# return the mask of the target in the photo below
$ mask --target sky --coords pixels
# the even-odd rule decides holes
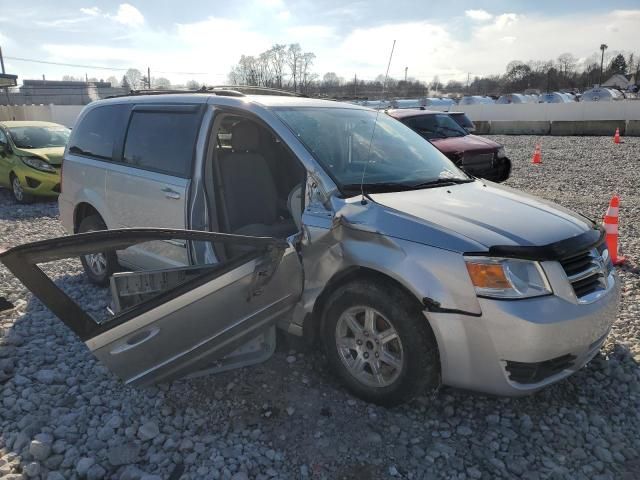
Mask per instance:
[[[321,76],[330,71],[346,78],[372,79],[385,72],[393,39],[396,43],[389,76],[402,79],[406,67],[409,77],[429,82],[436,75],[444,82],[504,72],[506,64],[512,60],[553,60],[567,51],[582,59],[598,53],[601,42],[609,45],[608,53],[619,51],[640,53],[640,0],[592,1],[472,1],[376,0],[349,2],[337,0],[239,0],[227,1],[149,0],[121,2],[68,0],[64,2],[0,0],[0,42],[5,58],[6,72],[19,75],[19,80],[33,78],[61,79],[63,75],[121,78],[127,68],[150,69],[152,77],[166,77],[176,84],[192,79],[209,85],[226,83],[228,73],[242,54],[256,55],[277,43],[299,43],[302,49],[316,54],[313,71]],[[59,66],[22,61],[17,58],[81,65],[86,67]]]

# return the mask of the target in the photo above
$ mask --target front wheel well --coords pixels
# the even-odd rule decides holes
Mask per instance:
[[[82,202],[76,206],[74,213],[74,233],[78,233],[79,226],[83,219],[89,216],[95,215],[102,218],[98,211],[90,203]]]
[[[383,285],[388,288],[393,288],[403,293],[406,297],[408,301],[413,303],[417,309],[423,310],[424,306],[420,299],[404,285],[394,278],[386,274],[376,270],[365,267],[357,266],[359,267],[351,267],[335,274],[328,282],[322,292],[315,301],[313,311],[305,319],[303,327],[303,335],[308,339],[307,342],[316,345],[321,330],[322,314],[327,305],[327,301],[336,290],[349,283],[360,281],[365,281]]]

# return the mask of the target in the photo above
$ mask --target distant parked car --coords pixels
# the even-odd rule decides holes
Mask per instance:
[[[506,156],[503,146],[491,140],[471,134],[456,121],[450,113],[418,109],[398,109],[386,111],[389,115],[404,123],[430,142],[457,165],[472,175],[496,182],[502,182],[509,177],[511,169],[511,161]]]
[[[618,100],[624,100],[624,95],[619,91],[614,89],[608,88],[595,88],[588,90],[583,93],[580,100],[586,102],[602,102]]]
[[[16,201],[20,203],[28,203],[32,201],[34,196],[57,197],[60,192],[60,169],[65,146],[70,134],[70,130],[62,125],[50,122],[30,121],[2,121],[0,125],[0,185],[10,188]]]

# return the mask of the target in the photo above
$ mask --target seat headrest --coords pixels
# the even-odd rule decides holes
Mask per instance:
[[[237,152],[245,152],[247,151],[254,152],[258,150],[260,146],[260,135],[259,128],[254,122],[243,120],[234,125],[231,130],[231,142],[233,150]]]

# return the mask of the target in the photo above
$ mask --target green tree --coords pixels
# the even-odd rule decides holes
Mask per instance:
[[[622,54],[617,54],[613,59],[610,64],[609,69],[611,74],[621,74],[626,75],[627,71],[627,62]]]

